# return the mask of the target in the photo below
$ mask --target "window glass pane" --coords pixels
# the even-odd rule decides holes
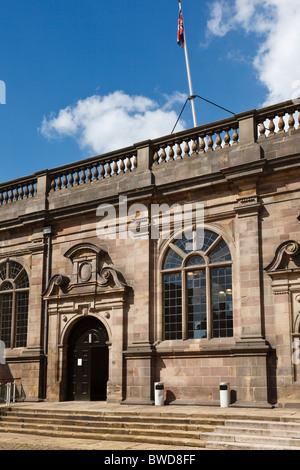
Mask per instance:
[[[13,286],[10,282],[6,282],[2,284],[0,290],[3,291],[9,290],[13,290]]]
[[[12,294],[2,294],[0,297],[0,339],[5,342],[5,347],[10,349],[11,345],[11,336],[12,314]]]
[[[16,324],[16,347],[26,347],[27,339],[27,331],[28,309],[28,292],[22,292],[17,294],[16,298],[17,298]]]
[[[5,280],[6,278],[6,263],[3,263],[0,267],[0,278],[1,280]]]
[[[174,244],[177,246],[186,254],[190,253],[194,249],[193,244],[193,233],[191,232],[182,237],[180,240],[174,241]]]
[[[231,255],[228,247],[224,240],[222,240],[213,251],[210,255],[210,261],[213,263],[222,262],[231,260]]]
[[[187,265],[188,266],[195,266],[204,265],[205,263],[205,261],[202,256],[200,256],[196,255],[198,256],[194,256],[188,260]]]
[[[170,269],[182,267],[181,266],[183,260],[181,256],[174,252],[174,250],[170,249],[165,260],[164,267],[164,269]]]
[[[10,276],[8,276],[12,279],[15,279],[18,274],[23,268],[20,264],[15,262],[11,262],[10,265]]]
[[[164,275],[164,317],[165,325],[164,323],[165,333],[165,340],[171,340],[182,339],[182,286],[181,273],[174,274]]]
[[[191,339],[207,338],[206,302],[206,274],[204,269],[200,271],[195,271],[187,272],[187,291],[188,313],[188,338]]]
[[[215,268],[211,269],[212,303],[213,327],[213,337],[217,338],[224,337],[233,337],[233,318],[232,295],[232,272],[231,267],[225,267],[223,268]]]
[[[16,285],[17,289],[24,288],[28,288],[29,286],[29,282],[28,277],[26,272],[24,272],[21,276],[21,277],[18,281]]]
[[[198,228],[197,233],[197,249],[201,251],[206,252],[213,242],[218,238],[218,234],[215,233],[208,230],[199,230]]]

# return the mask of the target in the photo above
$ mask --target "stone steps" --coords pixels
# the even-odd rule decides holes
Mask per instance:
[[[216,426],[215,430],[211,433],[203,433],[200,438],[206,440],[206,448],[234,450],[300,450],[300,423],[297,423],[260,420],[227,420],[224,426]]]
[[[104,440],[127,441],[204,448],[205,444],[201,437],[203,433],[209,433],[213,431],[216,425],[222,425],[224,420],[216,418],[205,417],[197,418],[186,416],[165,416],[129,413],[127,412],[114,414],[104,413],[83,413],[77,412],[28,409],[20,409],[14,408],[10,411],[2,411],[0,417],[0,432],[14,432],[57,437],[72,437]]]
[[[14,406],[0,409],[0,432],[20,433],[53,437],[91,439],[155,444],[162,444],[172,446],[183,446],[201,449],[246,450],[300,450],[300,421],[291,417],[288,421],[278,416],[264,419],[259,414],[249,417],[246,413],[219,415],[217,408],[215,413],[206,413],[195,409],[195,413],[170,412],[164,408],[163,413],[155,409],[135,412],[128,409],[115,411],[109,410],[101,411],[75,410],[32,407]]]

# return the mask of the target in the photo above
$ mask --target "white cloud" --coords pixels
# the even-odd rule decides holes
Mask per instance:
[[[300,96],[300,65],[299,54],[300,32],[300,0],[291,0],[287,2],[280,0],[266,0],[262,2],[258,0],[215,0],[211,7],[211,15],[207,23],[207,28],[210,35],[222,37],[232,30],[242,29],[247,33],[255,33],[261,37],[261,45],[255,53],[253,65],[258,73],[259,80],[267,87],[268,93],[263,105],[268,105]]]
[[[125,147],[146,139],[159,137],[170,133],[179,115],[172,108],[175,102],[184,103],[186,96],[178,92],[170,96],[164,95],[166,102],[163,107],[159,107],[157,103],[145,96],[131,96],[121,91],[116,91],[106,96],[95,95],[78,101],[73,105],[60,110],[56,115],[52,114],[48,118],[44,117],[40,131],[46,138],[55,138],[68,136],[73,138],[79,143],[80,147],[98,154]],[[176,132],[183,129],[183,121],[177,125]]]

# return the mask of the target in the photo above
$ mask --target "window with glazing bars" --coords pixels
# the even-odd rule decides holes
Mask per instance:
[[[27,343],[28,315],[29,289],[29,281],[27,273],[24,267],[15,261],[7,260],[0,264],[0,338],[5,344],[5,348],[26,347]]]
[[[199,230],[186,234],[182,239],[171,242],[165,257],[162,274],[163,282],[164,340],[192,339],[233,337],[232,278],[232,259],[228,245],[220,235],[209,230]]]

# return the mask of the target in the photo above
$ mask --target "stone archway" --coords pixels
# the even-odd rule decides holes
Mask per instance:
[[[71,332],[68,341],[67,374],[67,388],[69,400],[86,401],[106,400],[107,394],[107,384],[109,377],[109,367],[108,334],[103,324],[94,317],[89,316],[82,319],[76,323]]]

